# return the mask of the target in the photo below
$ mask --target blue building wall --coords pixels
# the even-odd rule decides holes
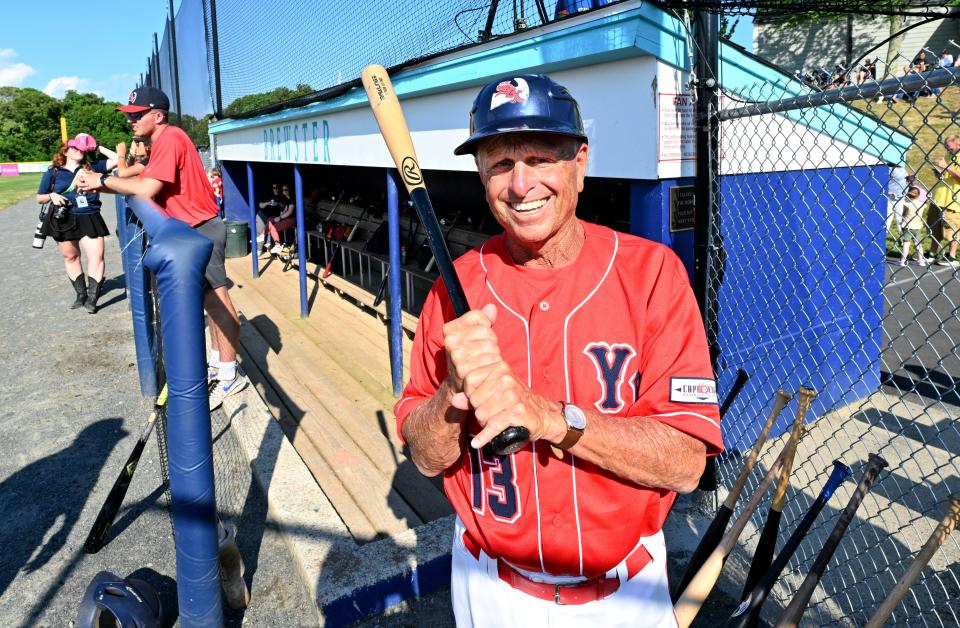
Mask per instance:
[[[744,368],[752,377],[722,424],[726,448],[743,451],[751,446],[769,411],[772,394],[779,386],[794,393],[800,385],[811,386],[819,392],[809,414],[816,417],[871,394],[879,387],[879,364],[882,335],[886,197],[887,165],[724,176],[721,181],[721,230],[727,260],[719,293],[720,391],[728,390],[738,368]],[[773,434],[783,433],[793,421],[793,412],[783,412]]]

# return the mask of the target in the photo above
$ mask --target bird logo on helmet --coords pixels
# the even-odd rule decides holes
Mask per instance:
[[[588,142],[577,102],[566,88],[543,73],[500,78],[488,84],[481,89],[474,102],[470,115],[470,136],[454,150],[454,155],[475,154],[480,142],[486,138],[508,133],[533,132],[568,136]]]
[[[528,83],[522,78],[518,77],[508,81],[503,81],[498,84],[491,98],[490,110],[495,109],[500,106],[508,103],[525,104],[529,98],[530,90]]]

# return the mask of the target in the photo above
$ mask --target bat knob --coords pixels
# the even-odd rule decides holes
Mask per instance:
[[[491,440],[491,446],[495,453],[499,455],[508,455],[516,452],[523,448],[530,439],[530,434],[528,428],[517,426],[513,426],[506,429]]]

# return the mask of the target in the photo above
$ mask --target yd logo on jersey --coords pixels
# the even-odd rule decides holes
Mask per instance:
[[[608,413],[615,413],[623,409],[626,404],[622,396],[621,387],[627,376],[629,363],[636,355],[636,350],[628,344],[621,343],[609,344],[605,342],[593,342],[586,346],[583,353],[590,357],[596,369],[597,379],[600,385],[600,397],[593,405],[601,412]]]

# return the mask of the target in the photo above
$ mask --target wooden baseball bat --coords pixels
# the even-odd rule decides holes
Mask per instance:
[[[864,628],[882,628],[902,599],[919,577],[924,568],[957,526],[960,519],[960,496],[951,496],[945,513],[942,519],[907,570],[901,577],[868,622]]]
[[[744,598],[741,604],[731,616],[727,624],[727,628],[743,628],[756,625],[762,606],[787,563],[799,546],[826,503],[831,497],[842,482],[852,474],[850,468],[838,461],[834,461],[832,472],[820,493],[789,538],[771,566],[763,576]]]
[[[772,564],[781,521],[783,508],[789,486],[792,467],[793,455],[789,455],[782,469],[771,503],[767,518],[756,549],[744,586],[741,596],[741,601],[751,592],[761,578],[768,570]],[[809,388],[801,387],[798,392],[799,396],[797,421],[803,421],[810,405],[817,392]]]
[[[382,66],[373,64],[364,67],[361,77],[368,99],[384,140],[416,209],[437,264],[438,270],[457,317],[469,312],[469,306],[457,274],[426,187],[403,112],[389,76]],[[531,436],[525,427],[514,426],[506,429],[491,441],[491,447],[499,456],[514,453],[525,446]]]
[[[790,393],[779,388],[775,393],[774,403],[764,426],[745,462],[738,477],[691,557],[687,567],[672,595],[672,600],[675,604],[688,584],[720,542],[732,516],[733,510],[758,459],[761,450],[776,420],[786,405],[793,398]]]
[[[803,422],[799,421],[795,425],[800,425],[799,429],[794,429],[780,453],[769,469],[755,492],[735,522],[683,591],[674,607],[674,611],[679,628],[687,628],[693,621],[718,580],[726,559],[734,547],[752,515],[756,511],[768,488],[773,482],[783,465],[788,454],[795,449],[795,442],[800,438]]]
[[[854,492],[831,533],[807,574],[803,582],[776,625],[777,628],[796,627],[799,622],[820,579],[860,505],[872,486],[881,470],[889,464],[881,456],[871,453],[865,470],[860,482]]]
[[[719,486],[719,482],[716,471],[717,467],[716,456],[709,456],[706,461],[705,467],[698,484],[698,490],[707,491],[716,491]],[[742,369],[738,369],[736,380],[719,408],[719,415],[722,420],[732,404],[743,388],[750,377],[748,373]]]

